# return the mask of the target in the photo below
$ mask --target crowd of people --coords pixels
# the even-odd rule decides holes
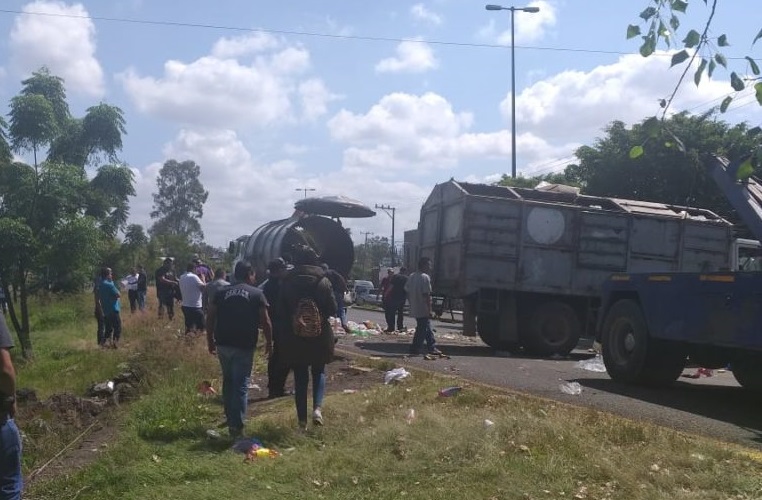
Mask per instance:
[[[310,246],[296,246],[287,259],[278,258],[268,264],[266,280],[257,288],[257,275],[249,262],[241,261],[235,265],[233,285],[228,281],[224,268],[213,271],[196,256],[186,267],[185,272],[178,278],[174,270],[174,259],[167,257],[154,274],[158,304],[158,318],[173,321],[175,302],[180,302],[185,324],[185,336],[205,332],[208,352],[218,358],[222,374],[222,396],[227,429],[232,437],[242,436],[246,415],[249,386],[260,330],[264,338],[263,351],[268,363],[268,399],[286,396],[285,386],[289,373],[293,372],[295,405],[299,429],[306,430],[308,426],[308,391],[312,380],[312,407],[311,420],[314,426],[325,424],[322,408],[326,382],[326,365],[334,359],[335,337],[329,318],[337,317],[348,332],[344,299],[348,284],[343,276],[326,265]],[[425,343],[428,354],[441,354],[436,347],[430,323],[431,307],[430,259],[421,258],[417,270],[408,276],[404,267],[396,274],[391,270],[381,286],[388,331],[404,329],[404,304],[409,301],[411,315],[416,321],[416,329],[410,349],[411,354],[420,354]],[[22,487],[20,434],[14,421],[15,411],[16,377],[10,354],[13,342],[3,314],[0,314],[0,491],[8,498],[20,498]],[[93,286],[98,345],[103,348],[117,348],[122,334],[120,283],[126,289],[131,313],[145,312],[148,280],[144,267],[138,266],[116,283],[110,267],[100,269]]]

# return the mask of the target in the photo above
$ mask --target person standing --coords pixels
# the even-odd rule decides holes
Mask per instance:
[[[137,269],[133,267],[129,275],[128,275],[123,279],[123,283],[128,293],[128,299],[130,307],[130,312],[135,313],[137,309],[138,301],[138,295],[137,291],[138,283],[139,276],[138,275]]]
[[[407,282],[407,271],[405,267],[401,267],[398,273],[393,275],[390,280],[389,287],[385,301],[384,308],[387,325],[387,332],[394,331],[396,322],[396,331],[404,331],[404,309],[406,298],[405,286]]]
[[[312,376],[313,406],[312,420],[315,425],[323,425],[322,404],[325,388],[325,365],[333,360],[334,346],[333,331],[327,318],[336,315],[337,309],[332,286],[319,264],[318,258],[314,250],[306,246],[295,247],[292,257],[295,267],[287,272],[282,280],[280,297],[286,321],[282,339],[283,360],[292,367],[294,374],[296,411],[300,429],[307,429],[307,395],[310,372]]]
[[[179,285],[173,271],[174,259],[168,257],[165,258],[161,267],[156,270],[155,275],[155,279],[158,302],[159,302],[158,317],[163,318],[164,309],[166,309],[169,320],[172,321],[174,317],[174,312],[175,290]]]
[[[145,269],[141,264],[138,267],[137,296],[137,300],[138,308],[141,312],[145,312],[147,289],[147,275]]]
[[[10,332],[5,320],[4,315],[0,314],[0,498],[10,500],[20,500],[23,487],[22,464],[22,442],[20,434],[15,422],[16,406],[16,376],[10,353],[10,349],[14,347]]]
[[[439,355],[443,354],[437,348],[431,325],[431,318],[432,306],[431,295],[432,289],[429,274],[431,267],[431,260],[427,257],[422,257],[418,263],[418,270],[409,276],[405,288],[410,306],[410,315],[416,319],[416,328],[411,347],[409,351],[411,355],[419,355],[425,341],[429,355]]]
[[[120,314],[120,293],[113,281],[112,268],[104,267],[101,272],[101,281],[99,291],[100,301],[104,317],[104,330],[102,347],[106,347],[117,348],[121,335],[122,328]]]
[[[286,262],[281,258],[276,258],[268,264],[268,278],[261,287],[269,305],[268,309],[272,323],[273,341],[273,351],[268,361],[268,400],[286,396],[285,387],[290,368],[283,360],[281,341],[282,333],[286,325],[286,320],[282,305],[279,299],[282,279],[286,271]]]
[[[337,305],[337,315],[345,332],[350,333],[349,327],[347,323],[346,306],[344,302],[344,298],[345,294],[348,290],[347,283],[344,277],[337,271],[329,268],[327,264],[323,263],[321,266],[325,273],[326,278],[331,282],[335,300]]]
[[[234,272],[236,284],[222,289],[211,299],[207,317],[207,340],[209,353],[218,357],[221,366],[223,382],[222,393],[227,425],[231,437],[240,437],[243,431],[248,399],[248,388],[258,336],[258,331],[261,326],[265,339],[265,354],[268,358],[272,351],[272,328],[267,309],[267,302],[262,291],[254,286],[255,274],[250,263],[242,261],[237,263]]]
[[[204,283],[195,272],[195,264],[189,263],[186,268],[186,273],[181,276],[179,280],[179,285],[182,298],[182,310],[185,321],[185,335],[192,333],[204,332],[204,312],[202,308],[202,297],[204,289],[206,285]]]
[[[223,288],[231,284],[226,280],[226,271],[222,268],[217,268],[215,271],[213,280],[207,284],[204,290],[205,301],[207,305],[213,300],[217,292]]]

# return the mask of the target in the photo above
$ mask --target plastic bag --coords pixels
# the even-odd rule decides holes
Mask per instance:
[[[562,384],[558,387],[563,393],[571,395],[577,395],[581,394],[582,390],[582,386],[576,382],[568,382],[566,383]]]
[[[595,357],[585,360],[577,361],[576,368],[582,369],[588,371],[600,373],[604,373],[607,371],[602,359],[600,355],[596,355]]]
[[[388,385],[389,383],[401,381],[411,375],[406,369],[400,367],[387,371],[384,376],[384,383]]]

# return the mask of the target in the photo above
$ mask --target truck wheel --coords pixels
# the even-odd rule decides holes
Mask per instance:
[[[573,308],[565,303],[557,301],[541,303],[531,312],[527,322],[523,326],[521,333],[522,343],[527,350],[535,355],[547,356],[555,354],[568,355],[578,344],[582,329],[578,316]]]
[[[731,366],[733,375],[737,381],[744,389],[758,393],[762,393],[762,365],[760,365],[762,358],[750,356],[733,361]]]
[[[490,347],[496,350],[503,351],[514,352],[518,351],[519,347],[518,343],[499,339],[500,334],[499,316],[496,314],[483,314],[477,315],[477,332],[482,341]]]
[[[656,386],[670,384],[678,378],[684,369],[686,358],[684,350],[676,344],[651,338],[648,331],[648,327],[639,304],[635,300],[625,299],[615,303],[608,312],[603,325],[602,340],[602,351],[604,363],[611,378],[616,381]]]

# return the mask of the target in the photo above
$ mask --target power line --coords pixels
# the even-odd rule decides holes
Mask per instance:
[[[225,25],[142,19],[112,17],[25,11],[9,9],[0,9],[0,13],[4,14],[23,15],[94,20],[108,22],[145,25],[219,30],[252,33],[258,33],[325,38],[345,40],[351,40],[398,43],[402,42],[423,43],[434,45],[462,47],[508,49],[508,45],[485,43],[463,42],[443,40],[425,40],[394,37],[353,35],[265,28],[249,28]],[[544,51],[618,55],[637,55],[637,52],[627,52],[577,48],[516,45],[517,49]],[[672,57],[672,54],[664,54],[656,53],[652,56],[661,57]],[[745,60],[745,57],[726,57],[727,60]]]

